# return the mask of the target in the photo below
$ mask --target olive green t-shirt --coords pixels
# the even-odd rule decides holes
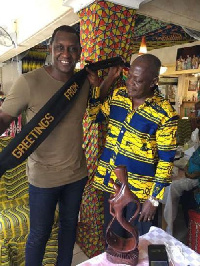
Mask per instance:
[[[89,81],[86,79],[77,99],[70,110],[50,134],[28,158],[27,169],[27,173],[29,181],[32,185],[43,188],[49,188],[63,185],[77,181],[87,176],[87,169],[85,156],[82,148],[83,134],[82,122],[87,106],[89,91]],[[31,72],[21,75],[10,90],[2,106],[2,111],[16,118],[22,111],[25,111],[27,123],[35,115],[64,83],[53,78],[49,75],[45,68],[41,68]]]

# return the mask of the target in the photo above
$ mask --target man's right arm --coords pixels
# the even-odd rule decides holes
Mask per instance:
[[[8,94],[6,95],[5,99],[0,108],[0,135],[5,132],[5,131],[9,126],[11,122],[15,119],[25,110],[26,110],[30,99],[30,92],[29,85],[27,81],[27,78],[26,80],[22,74],[14,83],[11,87]]]
[[[120,76],[121,72],[122,74],[123,67],[119,66],[115,66],[117,67],[110,67],[108,74],[108,75],[102,82],[100,86],[100,99],[102,102],[108,97],[109,91],[109,90],[111,87]]]
[[[15,118],[7,114],[0,109],[0,135],[2,135],[6,130],[9,126],[10,124]]]
[[[102,122],[104,120],[108,118],[110,111],[110,102],[112,98],[112,97],[111,93],[109,96],[109,90],[116,80],[118,79],[123,68],[120,66],[116,66],[118,67],[112,67],[109,69],[108,76],[104,79],[99,87],[94,87],[91,91],[90,99],[89,100],[87,112],[91,120],[98,122]]]

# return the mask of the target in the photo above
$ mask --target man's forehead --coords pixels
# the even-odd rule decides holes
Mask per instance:
[[[79,44],[79,40],[77,35],[75,33],[60,31],[59,31],[55,34],[54,41],[67,41],[65,40],[73,42],[77,44]]]
[[[146,70],[148,67],[148,65],[140,62],[133,62],[131,65],[130,69],[133,71],[136,71],[141,70],[139,71]]]
[[[150,65],[151,64],[151,60],[147,60],[147,58],[143,58],[139,56],[139,57],[134,60],[131,65],[138,65],[139,67],[139,65],[143,67],[147,66],[145,65]]]

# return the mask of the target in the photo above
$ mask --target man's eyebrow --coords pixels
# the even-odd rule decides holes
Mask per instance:
[[[67,44],[68,47],[74,47],[72,46],[77,47],[80,45],[76,44]],[[61,42],[59,42],[54,45],[61,45],[65,46],[67,45]]]

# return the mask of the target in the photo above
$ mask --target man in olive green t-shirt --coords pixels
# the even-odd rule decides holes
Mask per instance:
[[[50,235],[57,202],[59,205],[59,217],[60,221],[58,241],[58,252],[57,265],[70,266],[71,264],[73,251],[76,235],[76,229],[80,204],[84,187],[87,181],[87,169],[85,156],[82,147],[83,136],[82,123],[88,100],[90,85],[95,86],[99,86],[98,74],[89,70],[88,77],[84,83],[76,101],[68,113],[36,150],[29,156],[27,166],[27,173],[29,182],[30,216],[30,232],[26,246],[26,266],[38,266],[42,264],[46,244]],[[50,47],[50,52],[52,55],[52,64],[22,75],[19,78],[11,88],[0,110],[0,135],[4,132],[12,121],[22,112],[25,111],[27,123],[32,119],[32,118],[54,94],[59,88],[73,76],[76,63],[80,59],[81,49],[78,33],[71,27],[65,25],[56,29],[52,36]]]

